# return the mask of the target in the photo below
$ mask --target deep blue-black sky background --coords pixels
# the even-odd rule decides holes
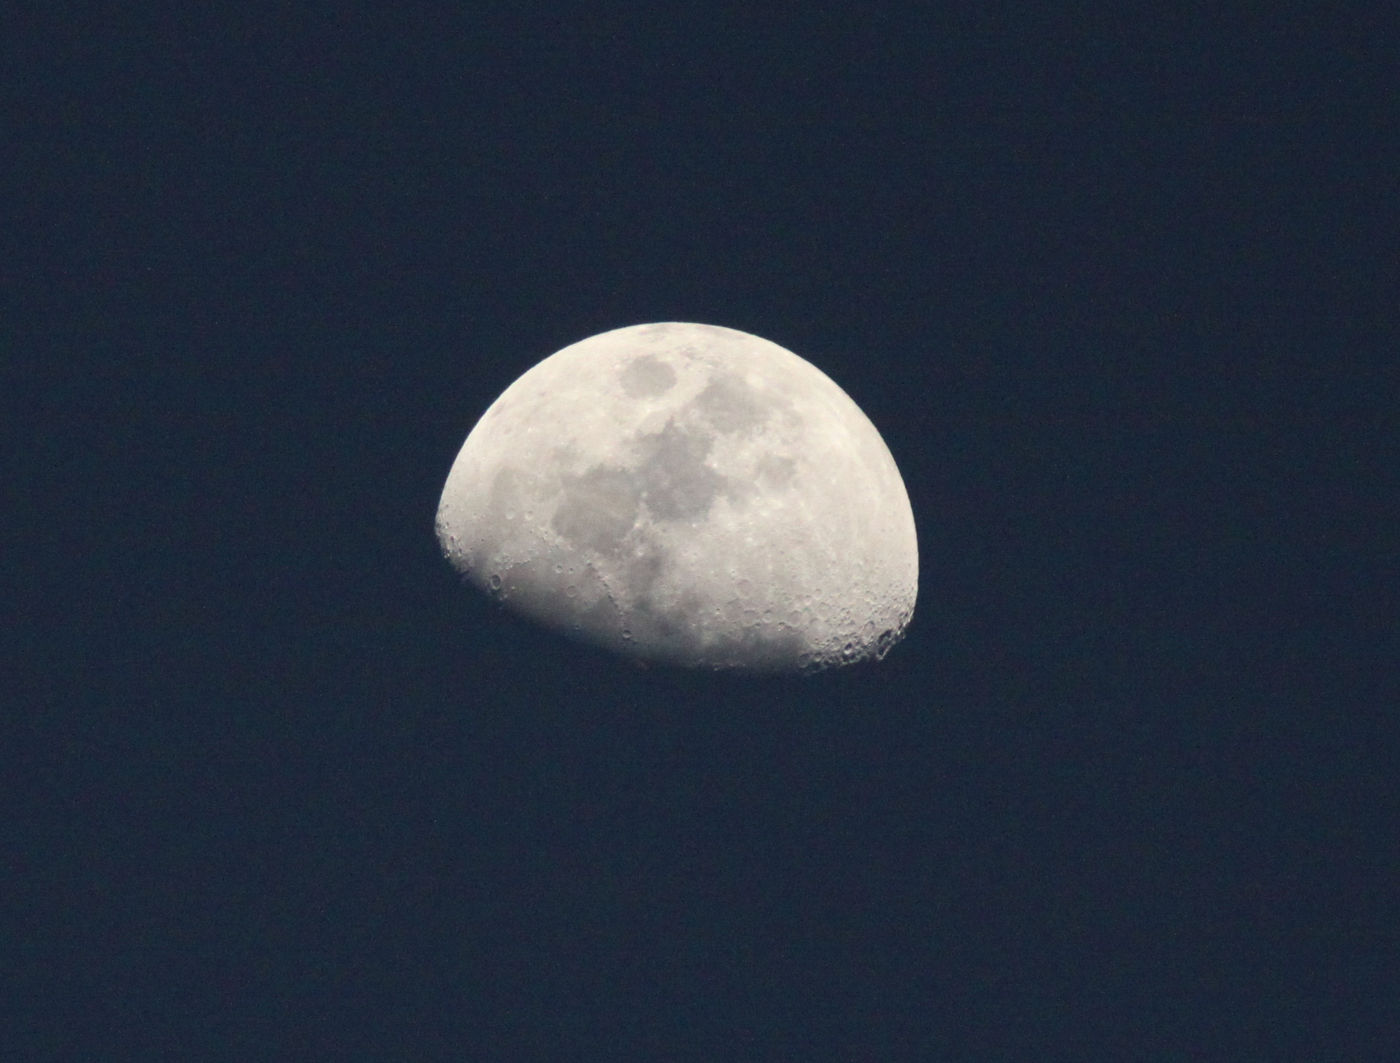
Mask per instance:
[[[287,8],[28,4],[6,27],[0,330],[5,446],[5,878],[6,1058],[751,1059],[1383,1059],[1400,1026],[1397,682],[1396,50],[1380,16],[1283,10],[1248,18],[1189,3],[1149,17],[1053,5],[942,4],[776,14],[776,5],[593,8],[307,4]],[[593,332],[654,320],[694,320],[749,330],[798,352],[840,383],[880,429],[905,477],[921,541],[920,599],[909,637],[882,663],[804,678],[759,680],[635,667],[512,619],[461,584],[437,552],[432,520],[451,459],[488,403],[537,360]]]

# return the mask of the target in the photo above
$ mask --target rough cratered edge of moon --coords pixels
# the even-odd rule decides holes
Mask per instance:
[[[836,385],[795,355],[756,337],[712,326],[666,324],[617,330],[568,347],[522,376],[482,418],[453,466],[438,514],[438,536],[453,565],[508,606],[576,636],[623,652],[683,665],[779,671],[816,668],[884,654],[902,635],[912,612],[918,562],[902,482],[874,428]],[[838,550],[862,551],[861,537],[819,525],[834,512],[858,531],[869,510],[887,509],[892,493],[904,512],[878,514],[872,537],[890,536],[909,557],[843,559]],[[853,451],[877,467],[847,468],[840,462]],[[855,503],[831,496],[828,491],[853,492]],[[839,583],[842,570],[866,583]],[[588,402],[559,392],[581,390]],[[826,475],[846,480],[828,489]]]

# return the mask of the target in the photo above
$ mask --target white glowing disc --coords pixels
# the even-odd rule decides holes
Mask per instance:
[[[819,369],[782,347],[744,332],[699,323],[658,323],[616,329],[568,346],[527,371],[498,398],[472,430],[451,469],[439,505],[435,529],[446,556],[459,571],[513,610],[578,637],[635,657],[688,666],[765,671],[807,670],[882,656],[902,636],[913,613],[919,573],[915,527],[904,483],[880,434],[851,399]]]

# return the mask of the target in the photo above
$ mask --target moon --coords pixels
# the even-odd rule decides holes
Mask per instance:
[[[501,394],[470,432],[448,474],[436,517],[436,537],[453,568],[510,609],[581,640],[642,660],[685,667],[769,673],[814,670],[881,657],[904,636],[915,607],[918,571],[916,530],[904,482],[880,434],[851,398],[820,370],[794,353],[755,335],[714,325],[667,322],[621,327],[577,342],[540,361]]]

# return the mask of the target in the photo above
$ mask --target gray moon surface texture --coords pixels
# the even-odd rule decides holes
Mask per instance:
[[[572,344],[529,369],[492,404],[467,437],[448,475],[435,521],[443,553],[459,572],[514,611],[568,634],[634,658],[689,667],[760,672],[809,671],[883,656],[905,634],[917,594],[918,554],[914,521],[902,477],[880,434],[851,398],[816,367],[784,348],[749,333],[711,325],[669,322],[619,328]]]

